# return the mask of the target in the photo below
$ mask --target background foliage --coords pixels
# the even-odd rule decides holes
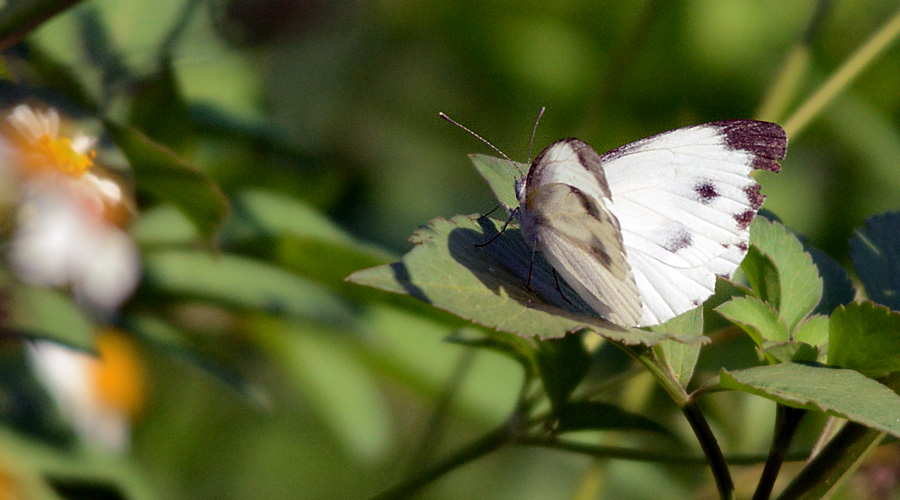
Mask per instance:
[[[602,151],[672,127],[720,119],[756,117],[790,51],[801,40],[808,41],[808,64],[786,109],[793,109],[894,13],[896,2],[731,1],[553,2],[234,0],[131,2],[89,0],[49,18],[3,55],[10,80],[0,88],[3,105],[38,99],[101,129],[100,117],[133,166],[142,214],[131,230],[145,256],[144,282],[123,311],[123,327],[139,341],[152,376],[149,404],[135,427],[132,454],[123,461],[54,445],[52,425],[27,430],[12,417],[0,431],[0,466],[37,497],[56,498],[43,481],[116,489],[124,498],[367,498],[502,422],[516,403],[523,370],[511,359],[461,346],[467,323],[414,301],[343,282],[350,272],[395,260],[410,247],[407,237],[433,217],[488,212],[496,201],[465,155],[486,147],[436,117],[441,110],[486,137],[515,160],[527,160],[531,126],[540,106],[548,106],[534,139],[534,150],[564,136],[578,136]],[[767,209],[844,265],[848,263],[850,233],[874,213],[897,209],[900,189],[900,52],[893,48],[791,140],[781,174],[761,174]],[[665,465],[620,461],[597,462],[586,456],[522,447],[502,450],[452,473],[425,489],[422,498],[692,498],[715,495],[705,463]],[[769,445],[774,403],[730,392],[706,398],[704,407],[727,454],[764,453]],[[608,398],[674,426],[685,424],[645,373],[611,389]],[[737,337],[702,351],[697,376],[756,363],[749,339]],[[51,11],[69,2],[9,1],[0,13],[0,33],[8,35],[26,23],[14,15],[31,5]],[[69,343],[90,345],[89,327],[72,334],[70,315],[56,318]],[[610,372],[629,363],[621,354],[600,351]],[[755,482],[760,466],[736,469],[736,481]],[[4,346],[5,370],[16,371],[16,345]],[[585,439],[612,445],[631,438],[614,433]],[[897,452],[886,447],[881,463],[897,463]],[[865,477],[841,493],[854,499]],[[813,446],[809,433],[797,448]]]

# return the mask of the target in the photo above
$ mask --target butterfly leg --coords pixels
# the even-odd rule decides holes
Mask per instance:
[[[528,274],[526,284],[526,288],[530,291],[535,291],[531,284],[534,261],[535,259],[536,249],[533,246],[529,263]]]
[[[560,296],[570,305],[574,304],[568,299],[566,295],[563,291],[560,284],[558,274],[554,268],[553,275],[557,292],[559,292]]]
[[[474,245],[476,249],[489,245],[505,232],[509,224],[513,218],[515,218],[518,208],[516,208],[511,214],[498,233],[494,235],[486,242]],[[486,216],[498,208],[494,207],[496,208],[484,216]]]
[[[501,204],[497,204],[493,209],[486,213],[480,216],[479,219],[481,218],[485,218],[489,216],[495,212],[502,206]]]

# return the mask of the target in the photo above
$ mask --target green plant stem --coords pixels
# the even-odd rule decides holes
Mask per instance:
[[[726,460],[704,416],[695,400],[691,400],[682,407],[682,411],[690,424],[699,442],[704,453],[708,459],[720,496],[724,500],[734,500],[734,486]]]
[[[798,88],[804,74],[809,65],[810,55],[810,46],[798,44],[791,49],[777,76],[756,115],[757,119],[768,121],[777,122],[783,115]]]
[[[476,349],[465,349],[461,353],[451,374],[447,379],[449,383],[443,388],[425,428],[425,432],[410,462],[409,474],[414,474],[421,470],[422,466],[428,462],[431,452],[437,448],[441,437],[441,431],[450,413],[449,410],[451,405],[458,393],[461,385],[466,379],[466,375],[470,372],[477,353]]]
[[[601,459],[620,459],[638,462],[685,465],[695,465],[699,466],[708,464],[709,460],[705,455],[688,455],[680,453],[660,453],[623,447],[595,445],[563,439],[551,438],[527,438],[516,445],[538,447],[552,449],[581,454]],[[767,460],[767,455],[759,454],[740,454],[726,457],[727,463],[737,465],[753,465],[762,463]],[[784,458],[788,461],[804,461],[809,455],[809,451],[791,453]]]
[[[770,496],[781,467],[787,455],[793,437],[803,417],[807,411],[778,404],[776,410],[775,431],[769,455],[752,500],[768,500]]]
[[[824,83],[784,122],[783,127],[789,137],[794,137],[868,66],[876,58],[884,52],[900,35],[900,10],[898,10],[886,23],[849,57],[845,63]]]
[[[810,61],[811,47],[820,32],[832,4],[831,0],[817,0],[811,17],[803,34],[788,54],[776,78],[757,113],[757,119],[776,122],[781,119],[795,93],[799,88],[803,76],[809,66]]]
[[[405,481],[388,489],[373,497],[372,500],[388,500],[408,498],[420,489],[451,470],[484,456],[512,442],[516,439],[515,425],[504,425],[461,449],[452,455],[410,477]]]
[[[45,1],[22,1],[4,2],[0,19],[0,51],[4,51],[21,40],[25,36],[36,28],[42,23],[57,14],[77,4],[81,0],[47,0]]]
[[[804,467],[779,496],[777,500],[808,500],[829,498],[862,462],[869,452],[878,446],[885,434],[852,422],[845,425],[829,443]]]
[[[777,500],[819,500],[829,498],[838,488],[859,466],[863,461],[885,438],[886,434],[853,422],[848,422],[835,435],[806,465],[779,496]],[[896,393],[900,394],[900,373],[894,373],[878,380]]]
[[[622,349],[645,366],[677,404],[688,421],[708,461],[721,498],[725,500],[734,499],[734,486],[726,460],[717,441],[696,401],[689,396],[671,373],[654,354],[654,350],[644,347],[619,345]]]
[[[640,346],[628,346],[620,345],[621,348],[634,359],[641,363],[651,374],[669,395],[678,406],[682,407],[690,401],[690,398],[684,389],[665,366],[660,361],[653,349]]]

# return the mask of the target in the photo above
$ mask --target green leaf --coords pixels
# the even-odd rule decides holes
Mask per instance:
[[[164,60],[158,73],[138,84],[129,112],[129,123],[149,137],[181,155],[188,153],[196,141],[196,135],[188,107],[177,87],[170,60]]]
[[[300,276],[324,285],[342,294],[361,299],[371,298],[372,292],[345,282],[346,276],[356,270],[390,262],[396,258],[386,251],[360,242],[316,209],[298,200],[264,191],[250,190],[241,193],[233,199],[234,212],[220,233],[222,245],[232,251],[252,256],[261,260],[272,261]]]
[[[814,347],[808,344],[800,342],[780,342],[782,343],[769,344],[762,348],[763,353],[769,358],[782,362],[815,362],[819,361],[820,351]]]
[[[300,200],[280,194],[257,189],[248,189],[239,193],[232,198],[233,214],[222,229],[221,240],[224,244],[233,245],[245,239],[254,239],[263,236],[290,236],[298,238],[312,238],[333,243],[348,244],[358,244],[355,238],[318,210]]]
[[[896,310],[900,310],[900,211],[874,216],[867,219],[865,228],[856,230],[850,241],[850,256],[859,277],[870,300]]]
[[[263,311],[274,315],[313,320],[336,325],[345,325],[354,314],[345,302],[321,287],[267,263],[229,254],[212,255],[202,251],[167,250],[147,253],[145,257],[146,278],[142,292],[150,294],[149,300],[157,300],[161,297],[182,298],[211,301],[243,310]]]
[[[701,347],[701,342],[684,343],[671,340],[663,340],[658,347],[663,351],[663,358],[674,376],[681,386],[686,388],[692,377],[699,355]],[[678,334],[699,338],[703,332],[704,322],[703,308],[699,307],[674,318],[662,324],[650,328],[658,332]]]
[[[301,201],[281,195],[259,190],[246,190],[233,197],[233,213],[219,232],[219,241],[228,251],[275,264],[299,276],[313,281],[352,299],[373,300],[376,294],[345,281],[346,276],[356,270],[381,264],[395,260],[391,254],[374,246],[360,242],[320,212]],[[170,205],[155,207],[143,213],[130,231],[143,248],[191,246],[197,239],[197,232],[184,215]],[[416,303],[418,313],[427,308]],[[445,316],[450,315],[428,308]],[[459,326],[463,321],[454,319]]]
[[[853,369],[871,376],[877,376],[900,370],[900,313],[870,302],[850,304],[836,308],[830,319],[828,364]]]
[[[334,431],[336,436],[347,449],[357,456],[372,459],[382,456],[394,438],[395,428],[392,424],[390,410],[373,373],[366,369],[351,349],[344,345],[348,339],[329,330],[317,331],[314,325],[302,324],[293,325],[288,321],[259,316],[251,326],[260,344],[277,364],[289,375],[291,380],[311,402],[311,407],[322,414],[322,418]]]
[[[793,333],[793,340],[799,342],[803,342],[812,346],[824,346],[828,341],[830,322],[829,317],[825,316],[816,315],[808,318],[797,327]]]
[[[753,291],[754,295],[763,301],[776,307],[780,304],[781,294],[778,273],[777,269],[772,261],[766,256],[755,246],[751,246],[740,267],[748,281]]]
[[[417,231],[411,239],[415,246],[400,262],[359,271],[346,278],[355,283],[393,292],[407,294],[481,325],[516,334],[544,338],[561,337],[567,333],[587,328],[606,338],[628,344],[653,344],[670,337],[691,341],[671,334],[619,327],[598,317],[566,286],[560,294],[550,266],[538,254],[535,259],[529,287],[529,270],[532,253],[520,232],[512,226],[488,245],[480,246],[498,233],[504,222],[475,216],[457,216],[449,221],[439,218]]]
[[[196,228],[186,216],[172,205],[158,205],[144,210],[134,223],[128,230],[142,250],[155,247],[190,247],[195,245],[199,238]]]
[[[134,174],[137,190],[149,193],[162,201],[171,203],[184,213],[193,223],[202,237],[211,243],[228,213],[229,208],[227,200],[217,185],[204,174],[163,146],[153,141],[134,128],[119,125],[109,120],[103,121],[117,144],[129,161]]]
[[[727,280],[722,277],[717,277],[715,291],[714,295],[712,296],[703,303],[704,317],[704,332],[715,332],[732,326],[731,322],[715,311],[718,306],[735,298],[750,295],[752,296],[752,291],[745,286],[731,280]],[[733,278],[737,280],[743,281],[744,274],[739,267]]]
[[[159,314],[142,312],[128,315],[123,318],[123,328],[138,339],[144,344],[164,353],[168,357],[184,360],[234,390],[244,398],[246,402],[261,409],[266,407],[270,402],[267,395],[235,366],[233,360],[225,359],[220,353],[191,341],[195,336],[163,320]]]
[[[536,360],[541,378],[546,392],[554,409],[558,412],[566,403],[572,392],[585,376],[591,364],[591,359],[586,350],[580,335],[573,334],[557,339],[548,339],[537,344]]]
[[[4,51],[16,43],[27,34],[58,13],[76,4],[78,0],[21,0],[4,2],[2,6],[2,15],[0,15],[0,51]]]
[[[716,311],[739,326],[750,335],[758,346],[762,346],[766,341],[783,342],[790,340],[790,336],[787,327],[774,309],[768,304],[755,297],[747,296],[733,299],[719,306]]]
[[[56,55],[47,50],[40,44],[29,44],[28,53],[29,68],[35,73],[33,81],[29,76],[29,85],[36,87],[42,85],[50,87],[66,96],[66,99],[83,109],[95,111],[97,107],[96,102],[78,76],[78,71]],[[8,20],[8,9],[4,9],[0,19]]]
[[[830,498],[878,446],[886,435],[882,432],[851,422],[845,425],[828,441],[790,482],[778,498],[786,500],[817,500]],[[900,391],[900,374],[895,373],[881,380],[887,387],[896,392]]]
[[[511,209],[518,207],[518,200],[515,191],[515,184],[516,178],[526,174],[529,169],[529,165],[489,156],[481,155],[471,155],[470,158],[475,167],[488,183],[499,202]]]
[[[57,290],[21,285],[14,287],[6,313],[10,316],[4,319],[5,326],[11,327],[28,336],[55,341],[86,352],[94,352],[94,341],[93,337],[94,325],[69,296]]]
[[[475,352],[470,348],[449,344],[439,345],[434,342],[449,337],[455,329],[472,328],[469,324],[431,307],[422,307],[428,310],[439,312],[457,321],[459,325],[449,326],[445,323],[437,322],[417,311],[412,312],[376,303],[366,306],[359,314],[359,323],[355,335],[348,337],[347,347],[356,351],[360,357],[374,372],[382,374],[396,386],[417,397],[432,401],[453,394],[453,414],[476,421],[498,421],[508,417],[518,404],[524,380],[529,378],[518,364],[504,356]],[[520,339],[533,344],[534,340]],[[418,301],[406,300],[419,305]]]
[[[900,437],[900,397],[889,388],[853,370],[816,365],[786,362],[768,366],[763,366],[729,372],[723,368],[719,387],[752,393],[788,406],[824,412]]]
[[[791,332],[798,323],[814,309],[822,295],[823,283],[809,253],[805,252],[800,241],[786,230],[780,223],[768,221],[762,218],[756,218],[751,226],[751,243],[772,262],[778,273],[779,301],[776,305],[780,316]]]
[[[536,363],[535,348],[532,342],[517,335],[499,331],[486,335],[480,330],[473,328],[461,328],[444,339],[447,342],[475,348],[484,349],[499,353],[515,360],[523,367],[528,374],[535,374],[538,370]]]
[[[587,430],[612,430],[649,431],[669,435],[673,435],[670,431],[660,424],[644,416],[629,412],[617,406],[608,403],[588,401],[575,401],[564,405],[558,413],[558,426],[555,430],[559,433]]]

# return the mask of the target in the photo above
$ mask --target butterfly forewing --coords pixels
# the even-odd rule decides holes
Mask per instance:
[[[612,199],[608,207],[621,224],[623,242],[643,303],[642,326],[663,322],[698,305],[713,293],[716,274],[730,276],[746,254],[749,237],[749,225],[763,201],[758,185],[749,174],[756,168],[778,171],[777,159],[783,158],[786,150],[786,137],[780,127],[770,123],[744,120],[729,120],[679,129],[644,139],[609,152],[601,156]]]

